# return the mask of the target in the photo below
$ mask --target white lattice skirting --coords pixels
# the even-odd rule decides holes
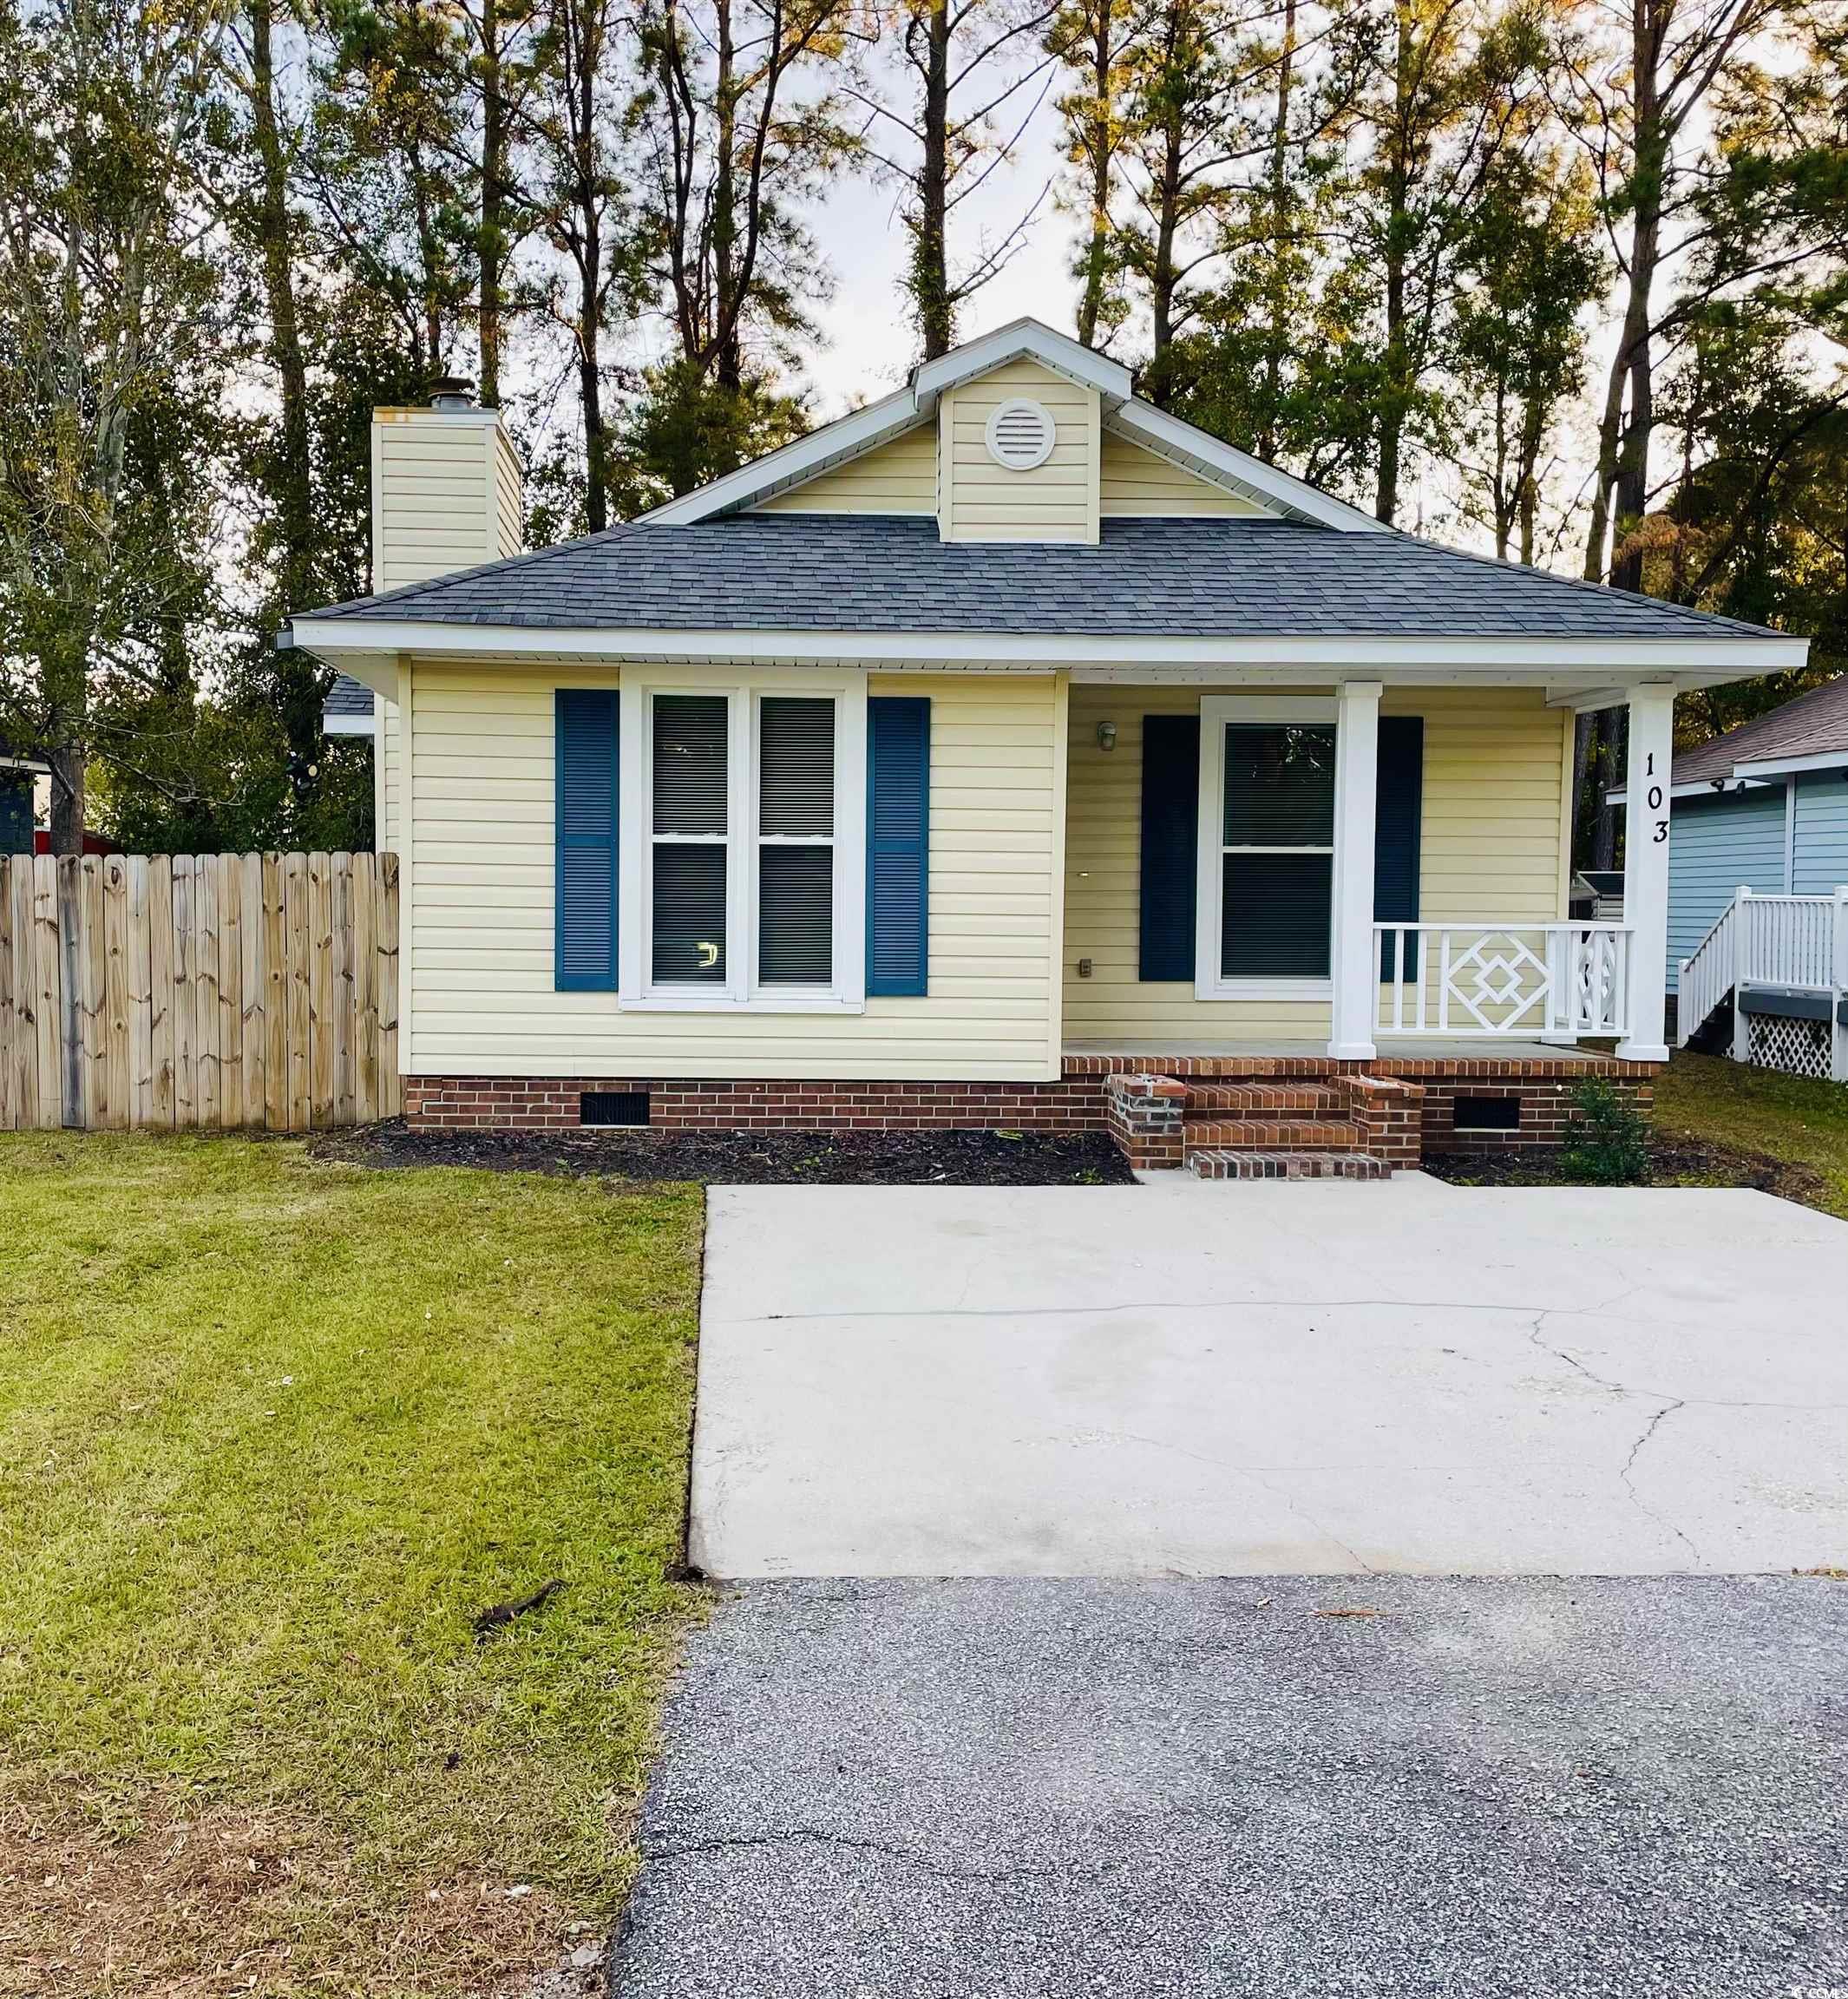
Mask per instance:
[[[1799,1076],[1827,1079],[1831,1072],[1831,1033],[1829,1023],[1764,1014],[1748,1014],[1748,1059],[1754,1065]]]

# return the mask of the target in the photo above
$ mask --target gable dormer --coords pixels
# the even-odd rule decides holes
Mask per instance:
[[[1136,398],[1128,369],[1028,318],[919,365],[903,389],[644,517],[660,525],[707,520],[740,512],[932,515],[944,541],[1100,542],[1103,521],[1117,518],[1262,514],[1356,532],[1380,531],[1372,517]]]

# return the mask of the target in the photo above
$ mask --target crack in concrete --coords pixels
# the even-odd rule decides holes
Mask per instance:
[[[1678,1524],[1645,1503],[1637,1491],[1632,1476],[1637,1459],[1667,1417],[1687,1406],[1684,1402],[1672,1399],[1655,1412],[1632,1447],[1620,1472],[1620,1479],[1634,1505],[1646,1517],[1670,1532],[1683,1544],[1698,1565],[1705,1566],[1704,1559],[1696,1545]]]
[[[1552,1312],[1543,1310],[1536,1317],[1529,1334],[1529,1343],[1570,1367],[1582,1377],[1619,1399],[1641,1395],[1661,1403],[1633,1444],[1618,1476],[1630,1502],[1639,1512],[1679,1540],[1699,1566],[1707,1565],[1698,1548],[1681,1526],[1644,1502],[1635,1485],[1634,1473],[1637,1460],[1668,1416],[1688,1406],[1694,1399],[1669,1397],[1655,1392],[1635,1388],[1599,1373],[1567,1350],[1544,1340],[1542,1330]],[[1701,1406],[1786,1406],[1781,1405],[1702,1403]]]
[[[716,1836],[676,1846],[642,1849],[641,1858],[645,1866],[718,1852],[770,1848],[792,1845],[816,1845],[880,1855],[941,1880],[954,1882],[1004,1882],[1015,1879],[1069,1878],[1069,1869],[1063,1866],[953,1867],[933,1862],[910,1851],[873,1839],[800,1825],[762,1833]]]

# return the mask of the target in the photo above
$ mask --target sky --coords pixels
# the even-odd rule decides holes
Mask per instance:
[[[819,419],[827,420],[898,387],[914,358],[915,335],[901,280],[909,246],[900,218],[902,189],[868,180],[859,171],[842,176],[836,193],[819,206],[812,220],[816,240],[826,246],[836,283],[834,296],[816,311],[825,339],[810,373]],[[1077,289],[1067,271],[1073,225],[1046,194],[1011,261],[964,307],[958,338],[970,338],[1024,315],[1033,315],[1064,332],[1072,331]],[[1055,117],[1049,105],[1041,104],[1012,157],[952,216],[952,264],[972,262],[981,243],[1004,239],[1059,167]]]

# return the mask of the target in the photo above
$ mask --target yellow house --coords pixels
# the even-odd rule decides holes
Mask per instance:
[[[329,723],[375,737],[380,844],[400,855],[403,1096],[413,1124],[931,1124],[1109,1128],[1137,1161],[1221,1175],[1387,1171],[1431,1146],[1556,1138],[1564,1091],[1591,1065],[1645,1093],[1662,1040],[1673,693],[1802,663],[1802,640],[1449,550],[1396,531],[1140,401],[1123,366],[1027,319],[920,366],[898,392],[635,522],[559,547],[519,554],[519,465],[499,419],[448,391],[429,409],[379,411],[374,425],[375,597],[297,615],[285,636],[343,674]],[[1629,708],[1628,871],[1621,925],[1568,921],[1572,717],[1613,704]]]

